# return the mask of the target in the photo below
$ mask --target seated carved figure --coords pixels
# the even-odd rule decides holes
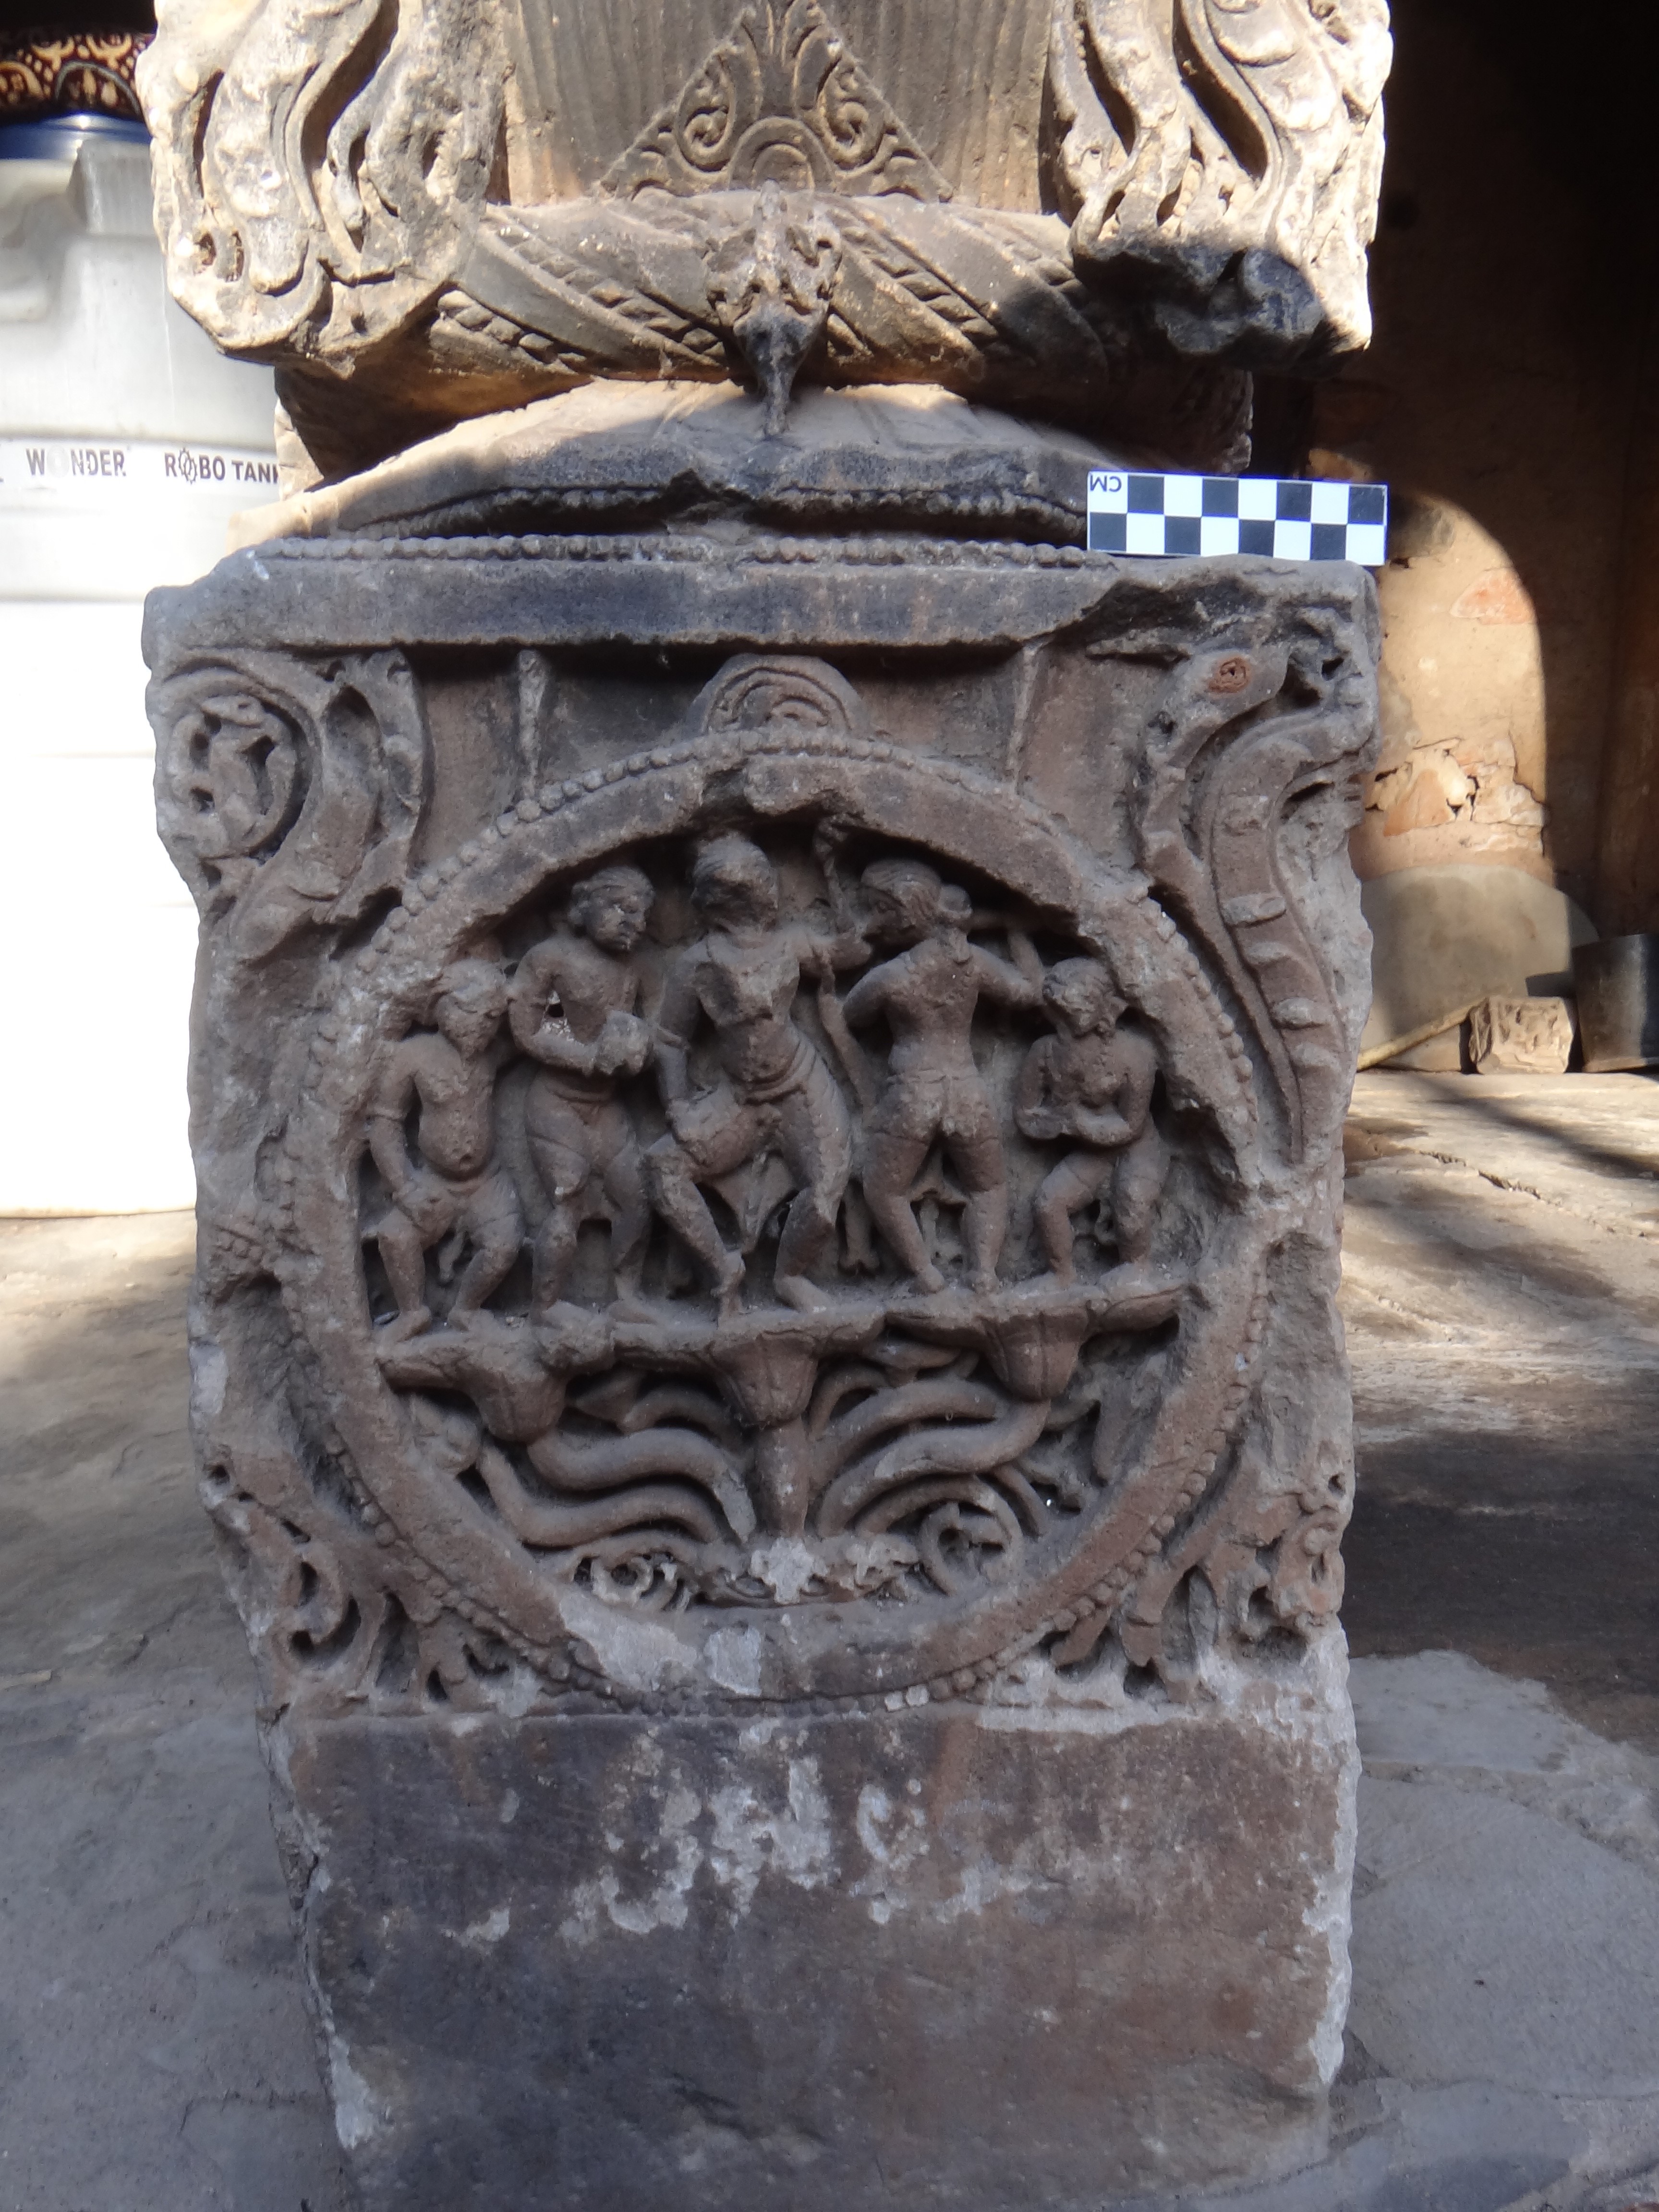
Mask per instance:
[[[918,860],[887,859],[870,864],[860,880],[869,936],[906,948],[863,976],[843,1002],[844,1018],[855,1028],[884,1017],[893,1038],[887,1082],[866,1117],[862,1182],[870,1212],[889,1246],[922,1291],[938,1291],[945,1279],[930,1259],[910,1201],[912,1185],[936,1140],[968,1193],[963,1224],[971,1284],[978,1292],[993,1290],[1009,1217],[1005,1166],[996,1110],[973,1060],[970,1036],[974,1012],[981,995],[1008,1006],[1034,1006],[1040,991],[1035,953],[1016,932],[1010,939],[1017,967],[970,943],[965,931],[971,910],[966,894]]]
[[[1034,1202],[1035,1225],[1052,1272],[1064,1282],[1075,1280],[1073,1216],[1096,1197],[1110,1179],[1114,1241],[1121,1261],[1139,1262],[1150,1254],[1156,1206],[1168,1171],[1168,1152],[1149,1110],[1158,1070],[1156,1052],[1148,1037],[1118,1026],[1127,1006],[1108,968],[1097,959],[1075,958],[1060,963],[1045,976],[1042,996],[1056,1032],[1032,1045],[1014,1097],[1016,1121],[1024,1135],[1040,1143],[1070,1139],[1075,1146],[1046,1177]]]
[[[825,1302],[810,1273],[831,1243],[851,1168],[851,1126],[842,1092],[818,1051],[791,1018],[802,975],[821,979],[869,958],[863,940],[847,930],[831,937],[802,923],[779,923],[778,877],[765,853],[735,835],[717,837],[701,848],[693,865],[692,896],[705,933],[684,951],[671,974],[657,1025],[656,1067],[671,1133],[652,1146],[646,1161],[656,1207],[700,1262],[727,1312],[734,1309],[745,1270],[743,1257],[725,1245],[698,1185],[721,1186],[770,1154],[782,1161],[795,1189],[778,1246],[774,1286],[780,1299],[804,1310]],[[713,1027],[723,1081],[713,1090],[692,1097],[688,1055],[704,1020]]]
[[[567,925],[538,944],[521,960],[511,988],[509,1017],[513,1036],[523,1053],[541,1063],[525,1095],[525,1133],[534,1165],[549,1201],[549,1214],[534,1239],[534,1310],[543,1315],[562,1297],[575,1257],[580,1225],[595,1218],[611,1223],[613,1262],[618,1295],[625,1298],[637,1291],[650,1220],[640,1152],[625,1109],[615,1095],[618,1079],[638,1075],[651,1056],[650,1029],[637,1014],[639,983],[629,958],[643,936],[654,896],[650,882],[638,869],[622,865],[602,870],[571,890]]]
[[[426,1301],[425,1255],[448,1239],[446,1267],[468,1246],[472,1251],[450,1308],[450,1323],[463,1328],[507,1277],[523,1241],[522,1220],[514,1185],[494,1159],[494,1087],[506,1048],[498,1036],[508,999],[504,978],[494,962],[469,957],[453,963],[443,973],[434,1011],[437,1031],[409,1035],[394,1047],[379,1083],[369,1114],[369,1147],[390,1192],[392,1205],[373,1230],[400,1311],[382,1329],[382,1340],[396,1342],[428,1328],[433,1317]],[[406,1127],[412,1109],[418,1113],[412,1154]]]

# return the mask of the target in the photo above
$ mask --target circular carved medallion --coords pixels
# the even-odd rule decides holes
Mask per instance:
[[[1038,1636],[1113,1609],[1172,1530],[1199,1507],[1247,1377],[1262,1260],[1248,1071],[1239,1040],[1175,927],[1131,877],[1114,875],[1008,785],[874,737],[852,690],[821,663],[734,661],[663,744],[544,792],[424,874],[349,969],[290,1129],[292,1298],[345,1444],[381,1526],[421,1560],[434,1588],[544,1664],[578,1639],[622,1693],[851,1699],[967,1688]]]

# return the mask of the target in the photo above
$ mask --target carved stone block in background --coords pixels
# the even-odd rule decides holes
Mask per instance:
[[[1572,993],[1574,948],[1596,934],[1589,917],[1561,891],[1517,868],[1454,862],[1395,872],[1369,879],[1362,887],[1362,907],[1373,936],[1371,959],[1372,1008],[1362,1043],[1366,1051],[1434,1024],[1448,1023],[1435,1042],[1399,1055],[1390,1065],[1455,1072],[1462,1066],[1461,1031],[1464,1010],[1486,996],[1510,1000]]]
[[[1248,452],[1249,367],[1306,362],[1366,342],[1364,253],[1374,225],[1389,42],[1382,0],[1180,0],[1159,10],[1145,0],[937,0],[924,12],[911,0],[692,0],[685,7],[567,0],[558,10],[471,0],[406,0],[391,34],[363,0],[261,0],[233,12],[169,10],[142,71],[170,278],[178,300],[229,350],[277,361],[286,404],[314,465],[326,475],[375,460],[448,423],[601,378],[753,380],[778,411],[792,382],[927,382],[1127,441],[1179,465],[1241,467]]]
[[[1568,1000],[1557,997],[1491,998],[1473,1006],[1469,1015],[1469,1055],[1477,1073],[1529,1073],[1558,1074],[1566,1073],[1575,1036],[1574,1011]]]
[[[568,2203],[845,2206],[902,2176],[920,2203],[1077,2204],[1277,2164],[1308,2151],[1339,2050],[1354,1757],[1335,1616],[1352,1467],[1335,1291],[1339,1132],[1366,996],[1366,939],[1344,847],[1373,753],[1376,630],[1369,581],[1348,568],[1121,562],[1015,541],[764,535],[734,509],[718,532],[570,535],[559,467],[518,493],[518,535],[479,538],[444,459],[398,477],[379,527],[418,514],[420,537],[330,535],[348,501],[149,606],[162,828],[204,914],[192,1091],[202,1199],[193,1412],[205,1488],[259,1656],[296,1889],[344,2133],[370,2204],[530,2203],[551,2172]]]

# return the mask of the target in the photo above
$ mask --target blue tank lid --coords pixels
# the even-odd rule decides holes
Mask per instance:
[[[65,112],[0,126],[0,160],[25,160],[71,162],[88,139],[148,145],[150,136],[144,125],[135,118],[91,112]]]

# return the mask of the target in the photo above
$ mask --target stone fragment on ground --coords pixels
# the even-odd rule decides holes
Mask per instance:
[[[1469,1017],[1469,1053],[1476,1073],[1482,1074],[1508,1073],[1565,1074],[1575,1037],[1572,1002],[1558,996],[1523,997],[1490,996],[1473,1006]]]

